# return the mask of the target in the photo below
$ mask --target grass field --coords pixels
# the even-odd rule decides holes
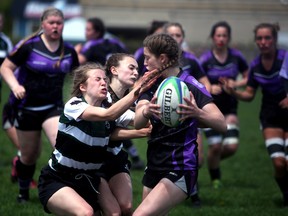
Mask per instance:
[[[200,195],[202,202],[202,207],[196,209],[191,207],[190,200],[186,201],[182,204],[173,209],[169,215],[176,216],[196,215],[199,216],[267,216],[280,216],[288,215],[288,209],[281,207],[282,201],[282,197],[276,184],[273,178],[273,171],[271,162],[265,148],[259,127],[258,114],[260,97],[259,94],[253,103],[240,103],[239,112],[241,132],[240,135],[240,147],[235,156],[222,162],[222,177],[223,187],[219,190],[215,190],[211,187],[206,164],[200,169],[199,176]],[[31,201],[24,205],[20,205],[16,202],[16,198],[18,191],[17,185],[10,182],[11,161],[16,152],[15,148],[9,141],[2,130],[0,130],[0,216],[36,215],[46,215],[43,210],[38,200],[36,189],[32,190],[30,195]],[[142,189],[141,180],[143,171],[132,171],[134,202],[135,207],[140,203]],[[35,177],[36,180],[39,174],[39,170],[46,164],[51,152],[51,148],[43,135],[43,147],[42,154],[38,162]],[[134,140],[144,160],[145,159],[146,143],[145,139]],[[7,98],[8,87],[4,85],[2,92],[2,96],[1,111],[3,104]],[[207,148],[206,143],[203,144]]]

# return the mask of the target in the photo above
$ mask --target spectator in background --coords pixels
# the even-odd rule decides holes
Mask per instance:
[[[36,166],[36,162],[40,154],[41,146],[41,135],[43,130],[52,146],[55,146],[59,117],[63,109],[63,96],[62,96],[64,81],[66,74],[70,73],[73,68],[79,65],[77,54],[72,46],[64,42],[62,38],[62,33],[64,25],[64,16],[61,10],[54,8],[48,8],[43,11],[40,21],[41,21],[39,30],[25,39],[19,42],[15,49],[6,57],[1,67],[1,75],[12,91],[13,106],[15,110],[15,117],[16,121],[15,125],[19,142],[21,154],[20,158],[16,163],[16,168],[18,176],[19,188],[19,193],[17,200],[21,203],[29,200],[29,187],[35,171]],[[17,74],[13,73],[18,70]]]
[[[231,40],[231,26],[225,21],[221,21],[214,24],[211,29],[210,36],[212,43],[212,49],[202,54],[200,60],[202,66],[211,84],[211,93],[214,99],[215,104],[216,104],[225,117],[225,120],[228,126],[228,130],[224,135],[212,129],[204,129],[208,144],[208,166],[210,177],[212,182],[213,188],[218,189],[221,185],[221,178],[220,161],[233,155],[237,151],[239,142],[239,120],[237,115],[238,103],[237,99],[223,91],[219,78],[225,77],[231,80],[235,88],[240,87],[245,85],[247,81],[248,71],[249,67],[247,62],[240,51],[229,47],[229,43]]]
[[[230,94],[239,99],[248,102],[253,100],[259,86],[262,90],[262,101],[260,113],[260,120],[262,132],[267,150],[272,162],[274,169],[274,177],[282,194],[284,206],[288,207],[288,123],[288,98],[283,81],[280,75],[282,75],[287,78],[287,70],[285,71],[285,64],[283,65],[285,54],[285,52],[287,57],[287,51],[282,49],[278,49],[277,45],[279,26],[274,24],[266,23],[259,23],[254,30],[254,38],[260,52],[260,55],[253,60],[250,67],[249,76],[246,88],[243,90],[236,90],[232,81],[228,79],[221,79],[221,81],[224,85],[224,89]]]

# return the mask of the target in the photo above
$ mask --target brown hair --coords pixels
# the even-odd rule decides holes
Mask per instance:
[[[180,51],[179,45],[177,43],[174,39],[174,38],[167,34],[155,34],[146,37],[143,42],[143,46],[147,48],[153,54],[157,57],[158,57],[162,54],[166,54],[169,59],[170,66],[177,66],[179,65]],[[170,63],[173,62],[172,64]]]
[[[222,27],[226,29],[227,31],[229,42],[231,39],[231,31],[232,33],[231,27],[228,22],[224,21],[220,21],[216,23],[212,26],[210,33],[209,37],[210,35],[210,38],[214,39],[213,38],[218,27]]]
[[[170,22],[172,23],[166,23],[163,27],[164,33],[168,33],[168,28],[173,27],[178,27],[181,31],[183,38],[185,38],[185,32],[182,25],[180,23],[174,22]]]
[[[274,24],[268,23],[259,23],[261,24],[256,25],[254,29],[254,40],[256,40],[257,31],[262,28],[267,28],[271,30],[272,35],[275,40],[276,43],[278,39],[278,31],[280,31],[280,27],[278,23],[272,23]]]
[[[84,64],[79,66],[73,70],[74,77],[73,80],[73,84],[72,88],[71,95],[77,97],[81,97],[82,95],[82,93],[80,89],[80,84],[81,84],[85,83],[88,78],[88,72],[91,70],[99,69],[105,71],[103,66],[97,63],[92,62],[88,62]]]
[[[97,17],[92,17],[88,19],[87,22],[90,22],[92,24],[93,30],[99,33],[99,37],[97,38],[103,38],[106,31],[105,25],[104,24],[102,20],[103,19],[101,19]]]
[[[123,60],[126,57],[130,57],[134,59],[134,56],[130,54],[124,53],[115,53],[111,55],[107,61],[105,66],[106,74],[110,81],[111,81],[113,74],[111,72],[111,67],[117,67],[121,64],[118,63]]]

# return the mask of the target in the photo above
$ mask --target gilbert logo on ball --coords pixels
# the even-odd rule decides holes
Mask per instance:
[[[189,90],[186,84],[177,77],[171,76],[173,77],[169,77],[162,81],[158,88],[156,92],[157,99],[156,103],[161,106],[160,107],[161,115],[161,120],[164,125],[171,127],[177,127],[180,123],[179,121],[180,115],[176,112],[178,108],[179,109],[178,105],[181,104],[186,104],[186,103],[183,98],[184,97],[190,98],[189,97]]]

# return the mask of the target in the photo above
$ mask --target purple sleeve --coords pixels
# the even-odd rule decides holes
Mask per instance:
[[[281,78],[282,76],[283,78],[288,80],[288,52],[286,51],[283,63],[281,67],[280,74]]]
[[[235,49],[231,49],[231,51],[234,55],[238,57],[239,62],[238,67],[240,68],[238,68],[241,73],[245,72],[249,68],[248,63],[241,52]]]

